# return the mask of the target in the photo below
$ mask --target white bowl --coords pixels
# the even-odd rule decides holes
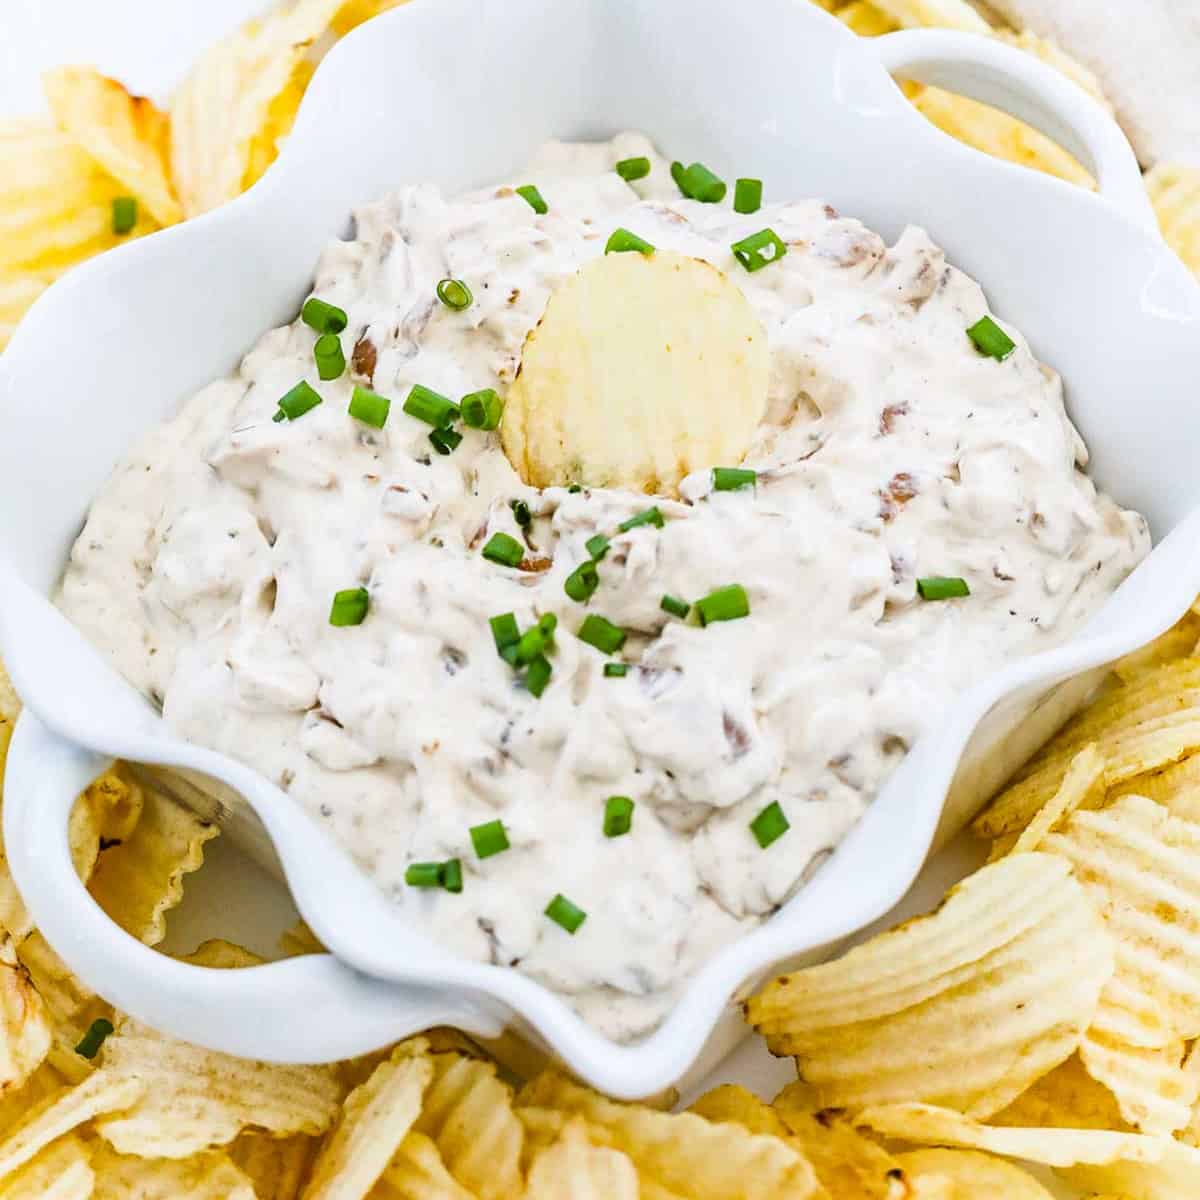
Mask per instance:
[[[1157,238],[1131,151],[1102,109],[1046,66],[987,38],[920,31],[864,42],[803,0],[625,0],[417,0],[348,37],[321,65],[282,159],[251,192],[226,208],[125,247],[72,272],[33,306],[0,365],[0,510],[6,515],[0,569],[0,647],[27,706],[10,749],[3,822],[11,867],[35,921],[72,969],[126,1012],[194,1042],[255,1057],[315,1061],[358,1052],[442,1020],[491,1036],[507,1027],[555,1053],[578,1075],[616,1095],[645,1095],[711,1066],[741,1030],[729,997],[771,969],[826,950],[892,907],[925,860],[954,780],[945,826],[959,825],[968,806],[1078,702],[1095,668],[1167,628],[1200,589],[1196,384],[1200,376],[1200,289]],[[773,919],[712,959],[659,1031],[636,1046],[616,1046],[583,1024],[559,998],[518,972],[452,958],[404,923],[374,886],[292,801],[252,770],[176,739],[47,602],[89,502],[131,440],[205,382],[230,370],[263,330],[293,317],[322,244],[345,231],[349,209],[405,181],[435,180],[451,192],[507,174],[547,137],[604,137],[622,128],[644,128],[663,148],[702,159],[726,176],[749,171],[767,178],[774,196],[820,196],[893,239],[908,222],[923,224],[1066,379],[1071,412],[1090,445],[1098,484],[1148,517],[1160,545],[1079,636],[1056,651],[1014,664],[963,694],[940,728],[918,743],[861,822],[814,880]],[[226,803],[217,816],[246,835],[265,827],[302,913],[334,954],[232,973],[174,963],[128,938],[100,913],[71,871],[65,833],[71,798],[111,755],[195,771]],[[904,100],[887,69],[953,85],[1025,116],[1073,148],[1101,180],[1101,197],[975,153],[934,130]]]

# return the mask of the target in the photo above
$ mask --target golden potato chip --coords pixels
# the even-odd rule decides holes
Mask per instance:
[[[332,22],[332,32],[340,37],[366,21],[386,11],[402,5],[407,0],[346,0]]]
[[[303,920],[299,920],[281,935],[279,941],[280,948],[285,957],[292,957],[310,954],[327,953],[326,949],[309,927]]]
[[[1095,73],[1063,49],[1054,39],[1041,37],[1028,30],[1019,31],[1001,30],[995,35],[1001,40],[1032,55],[1061,73],[1111,110],[1111,106]]]
[[[1148,671],[1163,664],[1193,656],[1200,637],[1200,615],[1193,607],[1179,621],[1164,633],[1146,645],[1124,656],[1112,665],[1111,670],[1118,680],[1127,683],[1146,676]]]
[[[0,660],[0,719],[11,725],[15,723],[21,708],[21,704],[10,678]]]
[[[410,1132],[370,1195],[370,1200],[477,1200],[476,1194],[463,1187],[447,1169],[435,1143],[424,1134]]]
[[[400,1044],[369,1078],[346,1097],[338,1123],[321,1147],[309,1182],[303,1193],[305,1200],[361,1200],[375,1184],[409,1132],[422,1107],[422,1097],[434,1074],[426,1044],[418,1039]]]
[[[15,944],[21,944],[33,931],[33,924],[10,872],[6,857],[0,852],[0,930],[6,931]],[[0,773],[0,786],[2,786],[2,773]]]
[[[617,1150],[591,1144],[586,1123],[579,1117],[568,1121],[560,1137],[549,1147],[539,1152],[532,1162],[524,1197],[529,1200],[641,1200],[637,1171],[629,1157]]]
[[[780,1115],[768,1104],[745,1088],[738,1085],[727,1084],[716,1087],[700,1097],[687,1110],[714,1122],[735,1122],[743,1126],[753,1133],[783,1137],[787,1135],[788,1129]]]
[[[68,829],[72,860],[78,875],[85,883],[90,879],[102,850],[119,844],[130,836],[140,817],[143,806],[142,790],[124,767],[117,765],[92,783],[77,800],[71,814]]]
[[[872,0],[876,7],[903,28],[926,27],[939,27],[978,33],[991,33],[991,27],[966,0]]]
[[[147,1085],[143,1080],[131,1077],[119,1077],[107,1071],[96,1071],[78,1085],[54,1092],[29,1108],[20,1121],[8,1131],[0,1146],[0,1181],[32,1160],[51,1143],[99,1116],[129,1109],[146,1093]]]
[[[937,911],[870,939],[838,960],[801,970],[770,983],[746,1005],[748,1020],[762,1032],[774,1054],[795,1054],[801,1078],[814,1085],[821,1107],[851,1107],[917,1098],[985,1117],[997,1111],[1074,1052],[1095,1013],[1100,991],[1113,972],[1113,950],[1103,925],[1064,860],[1047,854],[1033,853],[1009,857],[980,870],[951,891]]]
[[[264,959],[243,947],[220,939],[209,939],[198,946],[191,954],[184,956],[180,959],[193,965],[214,969],[242,969],[263,964]]]
[[[900,28],[895,21],[874,4],[864,0],[855,1],[837,8],[835,14],[839,20],[860,36],[871,37],[879,36]]]
[[[495,1065],[450,1054],[432,1055],[434,1077],[426,1092],[422,1111],[414,1129],[432,1139],[449,1171],[458,1182],[484,1200],[502,1200],[520,1192],[523,1127],[514,1112],[512,1090],[497,1078]]]
[[[1030,823],[1018,836],[1012,848],[1012,853],[1030,852],[1039,849],[1046,835],[1056,828],[1077,809],[1096,807],[1105,800],[1105,761],[1094,743],[1090,743],[1073,758],[1061,784],[1055,794],[1039,811]]]
[[[144,806],[137,824],[126,839],[103,854],[89,883],[89,891],[111,918],[125,930],[148,945],[157,945],[164,938],[166,913],[181,902],[184,876],[202,866],[204,844],[218,835],[218,829],[152,788],[144,788]]]
[[[93,1160],[96,1178],[93,1200],[249,1200],[258,1200],[251,1179],[235,1166],[226,1153],[208,1152],[181,1159],[144,1158],[120,1155],[101,1142]]]
[[[6,938],[0,944],[0,1092],[19,1088],[45,1060],[52,1040],[51,1026],[45,1004],[35,988],[28,971],[20,963],[11,940]]]
[[[617,1104],[552,1072],[545,1072],[521,1090],[521,1105],[551,1107],[583,1117],[590,1125],[609,1131],[614,1146],[633,1160],[643,1178],[697,1200],[755,1200],[769,1196],[776,1200],[819,1196],[819,1185],[811,1166],[798,1151],[778,1138],[751,1133],[748,1129],[732,1122],[711,1122],[693,1113],[664,1113],[633,1104]]]
[[[303,1135],[278,1137],[252,1130],[242,1132],[228,1147],[229,1158],[251,1180],[257,1200],[298,1200],[317,1146],[317,1139]]]
[[[1180,257],[1193,273],[1200,275],[1200,166],[1171,163],[1159,163],[1146,175],[1146,186],[1165,240]]]
[[[146,209],[159,225],[166,226],[182,220],[182,211],[168,179],[166,156],[168,144],[167,117],[149,99],[132,95],[119,83],[88,67],[62,66],[43,74],[43,86],[52,114],[59,125]]]
[[[1200,754],[1195,754],[1159,771],[1136,776],[1109,791],[1107,798],[1111,804],[1127,795],[1139,795],[1163,805],[1176,817],[1200,824]]]
[[[86,1200],[94,1195],[94,1172],[90,1162],[90,1150],[79,1137],[69,1134],[52,1143],[0,1184],[0,1200]]]
[[[927,1179],[944,1179],[953,1183],[948,1195],[954,1200],[972,1200],[993,1197],[997,1200],[1053,1200],[1052,1194],[1026,1171],[1002,1159],[976,1151],[929,1148],[897,1155],[897,1162],[910,1183],[919,1189]]]
[[[1160,1048],[1137,1047],[1098,1032],[1092,1032],[1085,1037],[1080,1053],[1088,1071],[1114,1094],[1123,1120],[1141,1132],[1168,1135],[1184,1128],[1190,1123],[1193,1109],[1200,1095],[1200,1081],[1184,1070],[1185,1048],[1181,1040]]]
[[[1115,1098],[1110,1090],[1090,1075],[1077,1054],[1042,1078],[1004,1109],[990,1118],[991,1123],[1002,1126],[1051,1127],[1132,1132],[1132,1127],[1124,1122]]]
[[[609,253],[590,261],[553,293],[540,322],[526,340],[519,373],[509,391],[501,427],[502,443],[510,462],[527,483],[540,487],[578,483],[672,494],[685,474],[698,469],[741,462],[765,411],[769,365],[766,334],[741,290],[713,265],[668,251]]]
[[[70,1082],[47,1060],[18,1088],[8,1090],[0,1093],[0,1137],[4,1136],[25,1119],[28,1112],[51,1096],[63,1092]]]
[[[238,1059],[165,1038],[129,1020],[105,1042],[101,1074],[143,1082],[147,1091],[127,1112],[97,1120],[96,1129],[118,1153],[160,1158],[186,1158],[207,1149],[229,1143],[245,1128],[263,1129],[279,1135],[324,1133],[334,1120],[341,1091],[331,1068],[281,1065]]]

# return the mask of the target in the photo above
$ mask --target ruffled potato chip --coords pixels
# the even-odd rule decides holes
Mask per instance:
[[[765,332],[740,289],[710,263],[659,250],[651,255],[632,252],[606,254],[584,265],[553,294],[538,325],[527,337],[519,373],[508,393],[500,432],[506,456],[526,483],[539,487],[573,484],[624,487],[656,494],[674,494],[680,480],[692,470],[740,463],[765,412],[769,363]]]
[[[251,1179],[236,1167],[225,1153],[209,1152],[182,1159],[156,1159],[119,1155],[101,1142],[93,1161],[96,1179],[92,1200],[188,1200],[258,1200]]]
[[[1123,1121],[1142,1132],[1169,1135],[1189,1125],[1200,1092],[1200,1080],[1185,1070],[1185,1048],[1182,1040],[1157,1048],[1138,1047],[1097,1032],[1090,1032],[1083,1041],[1079,1054],[1088,1071],[1114,1094]]]
[[[435,1143],[424,1134],[410,1132],[370,1195],[370,1200],[478,1200],[476,1194],[463,1187],[448,1170]]]
[[[5,1200],[86,1200],[99,1194],[94,1192],[95,1174],[91,1164],[89,1148],[79,1137],[69,1134],[52,1143],[0,1184],[0,1199]]]
[[[1002,1159],[976,1151],[929,1148],[897,1155],[897,1161],[908,1182],[921,1193],[927,1183],[942,1180],[949,1182],[948,1200],[982,1200],[986,1197],[993,1197],[997,1200],[1053,1200],[1052,1194],[1026,1171]]]
[[[20,1088],[46,1058],[52,1042],[52,1031],[45,1004],[33,985],[29,973],[20,962],[10,939],[5,939],[0,945],[0,1092]]]
[[[990,1118],[991,1123],[1001,1126],[1048,1127],[1108,1130],[1122,1132],[1134,1132],[1122,1117],[1115,1096],[1089,1073],[1077,1054],[1040,1079],[1007,1107]]]
[[[1058,790],[1017,837],[1010,853],[1022,853],[1037,850],[1047,836],[1075,811],[1082,807],[1097,807],[1105,798],[1105,763],[1095,744],[1091,743],[1074,757]]]
[[[991,32],[990,24],[965,0],[871,0],[876,7],[902,28],[937,27],[985,34]]]
[[[820,1106],[851,1107],[917,1098],[985,1117],[999,1110],[1074,1052],[1095,1014],[1100,992],[1113,972],[1113,949],[1103,925],[1065,861],[1046,853],[1016,855],[984,868],[952,890],[937,911],[875,937],[836,960],[780,977],[747,1003],[747,1018],[763,1033],[773,1053],[796,1055],[801,1078],[814,1086]]]
[[[835,14],[839,20],[858,35],[868,37],[880,36],[899,28],[899,24],[869,0],[854,0],[854,2],[836,8]]]
[[[1159,163],[1146,175],[1146,185],[1165,240],[1194,274],[1200,275],[1200,166],[1171,163]]]
[[[640,1200],[641,1193],[636,1168],[628,1156],[615,1149],[595,1145],[589,1140],[586,1123],[580,1117],[568,1121],[558,1139],[534,1158],[524,1194],[526,1200]]]
[[[142,790],[124,767],[118,765],[93,782],[77,800],[71,814],[69,825],[69,838],[73,863],[80,879],[86,883],[90,880],[102,849],[117,845],[130,836],[140,817],[143,806]]]
[[[702,1095],[689,1107],[689,1111],[714,1122],[730,1121],[741,1125],[753,1133],[784,1137],[788,1134],[788,1127],[774,1108],[744,1087],[729,1084],[719,1086]]]

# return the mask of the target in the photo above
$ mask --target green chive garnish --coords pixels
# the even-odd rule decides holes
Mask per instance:
[[[673,164],[671,173],[681,191],[687,197],[705,203],[718,203],[725,198],[727,188],[725,182],[701,163],[695,162],[677,174]]]
[[[99,1018],[92,1023],[75,1048],[75,1052],[79,1055],[90,1060],[94,1059],[105,1041],[114,1031],[114,1026],[110,1021],[104,1018]]]
[[[570,934],[574,934],[587,918],[586,912],[575,905],[560,893],[556,895],[548,905],[544,914]]]
[[[750,828],[761,848],[765,849],[790,829],[790,824],[778,802],[772,802],[758,814],[750,824]]]
[[[539,623],[531,627],[521,635],[516,647],[516,660],[518,664],[526,665],[530,664],[537,658],[543,656],[546,649],[552,638],[552,627],[549,635]]]
[[[626,532],[634,528],[645,525],[651,525],[657,528],[662,528],[665,520],[656,505],[637,514],[618,525],[618,531]]]
[[[692,607],[686,602],[669,594],[664,594],[660,602],[660,608],[664,611],[681,619],[686,619]]]
[[[787,252],[787,247],[774,231],[768,228],[732,244],[731,249],[734,255],[747,271],[755,272],[785,256]]]
[[[684,187],[684,181],[686,174],[686,168],[682,162],[676,161],[671,163],[670,168],[670,173],[681,193],[686,194]]]
[[[526,673],[525,682],[526,689],[536,698],[540,698],[549,682],[552,672],[552,667],[547,657],[541,656],[531,662]]]
[[[610,236],[605,247],[605,254],[617,252],[629,252],[634,251],[647,255],[654,254],[655,246],[625,228],[617,228]]]
[[[509,567],[517,567],[524,558],[524,549],[520,542],[504,532],[497,532],[490,538],[481,551],[484,558]]]
[[[581,485],[577,483],[572,483],[568,486],[567,490],[569,494],[575,494],[580,493],[583,489]]]
[[[365,424],[381,429],[386,423],[390,410],[390,400],[383,396],[359,385],[355,385],[348,410],[349,415]]]
[[[461,859],[455,858],[442,863],[442,886],[448,892],[457,894],[463,891],[463,877]]]
[[[740,178],[735,181],[734,208],[735,212],[742,214],[749,214],[755,212],[761,207],[763,187],[762,180],[753,178]]]
[[[602,534],[596,534],[586,540],[585,546],[594,561],[598,562],[604,558],[610,547],[610,540]]]
[[[717,467],[712,470],[713,489],[717,491],[730,491],[754,485],[757,479],[757,472],[750,469]]]
[[[514,190],[526,201],[537,214],[542,215],[548,212],[548,206],[535,185],[523,185]]]
[[[497,652],[503,656],[503,652],[509,647],[515,647],[520,638],[519,628],[514,614],[510,612],[492,617],[489,622]]]
[[[970,592],[967,582],[959,577],[924,577],[917,580],[916,585],[919,596],[925,601],[935,601],[968,596]]]
[[[405,874],[405,881],[408,886],[427,888],[440,887],[443,881],[443,867],[441,863],[433,862],[411,863],[407,868]]]
[[[605,677],[623,677],[627,675],[629,668],[629,664],[618,662],[609,662],[604,665],[603,673]]]
[[[748,597],[741,584],[732,584],[715,590],[696,602],[696,607],[702,626],[715,621],[725,621],[746,617],[750,611]]]
[[[320,379],[331,380],[340,377],[345,369],[345,359],[339,337],[334,334],[322,334],[316,340],[314,347],[314,358]]]
[[[447,429],[436,428],[429,433],[429,439],[437,452],[442,455],[449,455],[463,441],[463,435],[452,429]]]
[[[115,235],[124,235],[130,232],[136,224],[137,216],[137,202],[134,197],[124,196],[113,197],[112,204],[112,230]]]
[[[613,838],[621,836],[630,832],[632,825],[632,816],[634,809],[634,802],[629,797],[619,796],[612,796],[607,799],[605,807],[603,823],[603,831],[606,837]]]
[[[332,600],[329,623],[334,626],[353,626],[361,624],[365,618],[369,605],[369,594],[365,588],[360,587],[338,591]]]
[[[469,828],[469,832],[476,855],[482,860],[511,848],[503,822],[498,819]]]
[[[447,428],[460,416],[459,408],[446,397],[418,384],[413,386],[403,405],[403,411],[417,419],[439,428]]]
[[[472,428],[491,430],[497,428],[500,422],[503,406],[502,402],[494,389],[490,388],[464,395],[460,403],[463,423]]]
[[[444,278],[436,286],[436,296],[447,307],[455,311],[463,311],[471,305],[473,298],[472,294],[466,283],[460,280],[449,278]]]
[[[596,590],[599,584],[599,576],[594,560],[588,559],[581,563],[564,581],[564,590],[571,599],[584,604]]]
[[[322,397],[306,382],[302,381],[289,390],[278,402],[278,412],[275,419],[279,419],[279,413],[288,420],[295,420],[322,403]]]
[[[347,314],[340,308],[314,297],[310,297],[302,307],[301,318],[303,322],[320,334],[329,333],[339,334],[346,328],[348,321]]]
[[[651,163],[648,157],[640,156],[620,160],[615,165],[616,173],[628,183],[645,177],[651,173]]]
[[[979,352],[1000,361],[1004,361],[1015,349],[1015,343],[991,317],[986,315],[965,331]]]
[[[528,505],[524,500],[519,499],[515,499],[509,502],[514,518],[519,527],[523,529],[528,528],[532,520],[532,515]]]
[[[597,614],[591,614],[584,620],[577,633],[577,637],[605,654],[613,654],[620,650],[626,639],[626,634],[623,629]]]

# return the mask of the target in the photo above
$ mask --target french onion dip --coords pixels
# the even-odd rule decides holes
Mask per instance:
[[[515,967],[557,992],[606,1035],[627,1041],[654,1029],[706,958],[782,906],[853,826],[908,748],[964,690],[1015,658],[1053,647],[1077,629],[1149,549],[1146,522],[1095,490],[1055,372],[1037,361],[1018,332],[988,315],[984,293],[917,227],[893,244],[818,201],[770,201],[751,213],[685,196],[646,138],[626,133],[605,144],[549,144],[514,183],[448,199],[433,185],[410,186],[357,212],[355,236],[323,252],[312,293],[330,307],[263,335],[233,375],[204,389],[130,452],[94,503],[63,580],[59,604],[183,737],[252,764],[304,807],[435,941],[481,961]],[[502,451],[499,433],[422,410],[492,389],[501,402],[551,294],[619,230],[715,266],[740,287],[768,335],[770,370],[766,417],[736,472],[693,471],[672,498],[578,484],[541,490],[524,486]],[[770,228],[786,249],[751,271],[730,248]],[[313,345],[330,328],[347,363],[337,378],[320,378]],[[650,173],[628,180],[615,164],[644,156]],[[305,409],[292,391],[303,380],[321,402]],[[352,406],[355,386],[375,396]]]

